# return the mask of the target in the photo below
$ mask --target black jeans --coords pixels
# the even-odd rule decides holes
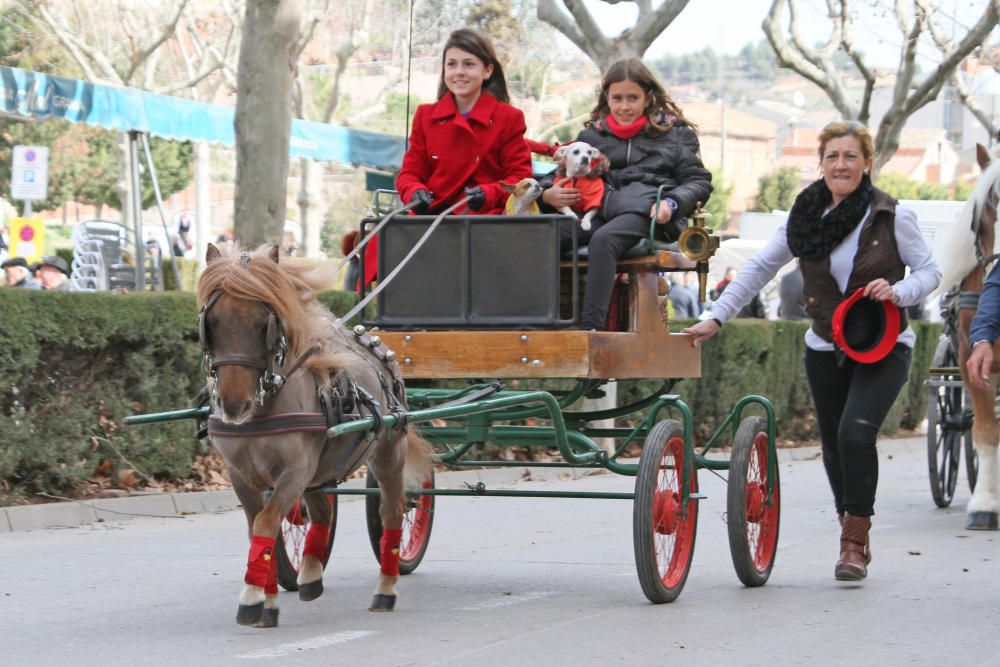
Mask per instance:
[[[843,365],[838,365],[835,352],[806,349],[805,366],[815,408],[822,444],[823,459],[838,514],[846,512],[856,516],[873,516],[878,474],[878,463],[876,441],[879,430],[907,378],[912,349],[898,343],[885,358],[874,364],[862,364],[846,358]]]
[[[577,231],[579,244],[588,246],[588,269],[581,316],[581,329],[605,330],[618,258],[643,238],[648,237],[651,218],[634,213],[626,213],[606,221],[599,216],[593,217],[591,232]],[[561,224],[561,252],[571,247],[572,226],[580,223],[567,221]]]

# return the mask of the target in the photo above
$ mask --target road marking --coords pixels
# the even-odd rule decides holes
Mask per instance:
[[[238,655],[237,657],[247,659],[263,659],[278,658],[303,651],[326,647],[345,643],[354,640],[377,634],[375,631],[346,631],[333,634],[320,636],[296,642],[285,643],[271,648],[262,649],[245,654]]]
[[[503,607],[531,601],[554,595],[554,591],[537,591],[521,594],[516,594],[506,595],[501,598],[486,600],[482,602],[468,606],[456,608],[460,611],[478,611]]]

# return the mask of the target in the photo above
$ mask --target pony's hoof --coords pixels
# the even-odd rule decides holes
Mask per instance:
[[[392,611],[394,608],[396,600],[396,595],[375,594],[371,606],[369,607],[369,611],[378,612],[385,612]]]
[[[260,621],[264,611],[264,603],[262,602],[252,605],[239,605],[236,620],[238,624],[248,626],[254,626]]]
[[[278,626],[279,608],[273,607],[269,608],[265,607],[259,619],[253,626],[259,628],[272,628]]]
[[[971,530],[998,530],[998,513],[994,512],[970,512],[967,516],[966,529]]]
[[[322,578],[311,582],[299,584],[299,599],[302,601],[312,601],[320,597],[324,593],[324,588]]]

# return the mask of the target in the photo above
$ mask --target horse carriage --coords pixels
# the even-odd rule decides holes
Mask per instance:
[[[302,295],[309,291],[308,275],[263,252],[211,258],[199,284],[201,338],[210,370],[210,406],[127,419],[132,424],[205,417],[249,518],[253,543],[237,621],[251,625],[277,624],[277,582],[308,600],[322,592],[322,571],[334,540],[338,496],[364,494],[370,542],[383,570],[371,609],[388,610],[395,604],[395,575],[413,573],[427,552],[439,496],[631,499],[635,564],[642,590],[651,603],[671,602],[682,592],[692,562],[699,506],[698,470],[727,471],[727,532],[738,579],[748,587],[766,583],[775,561],[780,515],[780,497],[773,407],[763,396],[744,396],[708,440],[696,448],[694,415],[673,389],[680,380],[701,375],[701,357],[686,335],[668,332],[661,282],[663,272],[698,270],[703,291],[709,259],[718,243],[698,217],[672,248],[661,248],[653,234],[619,262],[613,331],[575,330],[579,283],[586,275],[585,249],[559,256],[558,215],[527,216],[405,215],[411,205],[388,210],[377,198],[374,210],[386,215],[362,221],[362,238],[378,238],[380,284],[337,323],[347,321],[377,294],[373,319],[349,329],[338,324],[323,338],[318,355],[300,330],[307,323],[288,310],[288,298],[234,288],[230,273],[252,270],[268,274],[291,270]],[[474,487],[436,488],[432,468],[412,479],[403,492],[403,453],[423,441],[433,448],[433,463],[453,469],[499,466],[601,469],[636,478],[633,493]],[[575,407],[582,398],[600,396],[609,381],[654,378],[660,383],[649,395],[620,406],[586,411]],[[325,356],[350,353],[352,380],[344,373],[334,375],[326,393],[308,373],[294,372]],[[515,445],[532,450],[557,448],[562,461],[482,460],[489,445]],[[261,480],[260,466],[248,461],[266,450],[284,451],[304,473]],[[277,531],[270,574],[254,570],[254,559]],[[346,488],[338,483],[367,460],[366,488]],[[301,402],[283,398],[291,392],[303,392]],[[729,444],[729,456],[710,456]]]

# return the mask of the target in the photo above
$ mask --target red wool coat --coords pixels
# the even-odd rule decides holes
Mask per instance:
[[[487,199],[481,210],[473,212],[462,207],[453,213],[502,214],[508,195],[500,186],[501,181],[511,184],[532,176],[531,154],[523,136],[526,129],[523,113],[519,109],[500,101],[484,90],[466,119],[459,113],[452,94],[447,92],[437,103],[418,106],[413,121],[409,145],[396,181],[396,187],[403,202],[409,202],[415,190],[424,189],[434,194],[429,213],[440,212],[464,196],[464,187],[481,186]],[[374,279],[377,271],[377,254],[374,239],[365,252],[365,278],[368,283]]]

